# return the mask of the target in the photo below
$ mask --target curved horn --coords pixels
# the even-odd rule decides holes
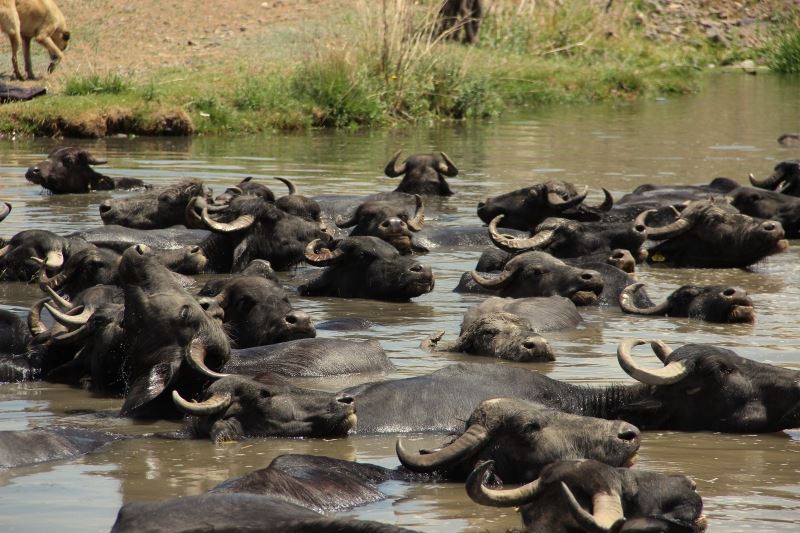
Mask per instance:
[[[424,206],[423,201],[421,196],[417,194],[414,195],[415,199],[416,207],[414,217],[407,221],[407,225],[410,230],[416,232],[421,230],[424,222]]]
[[[296,193],[296,188],[295,186],[289,179],[281,177],[275,176],[274,179],[279,181],[286,185],[288,189],[288,195],[295,195]]]
[[[573,197],[566,200],[562,199],[557,193],[552,191],[547,193],[547,201],[550,206],[562,210],[567,209],[583,202],[588,194],[588,187],[584,186],[583,192]]]
[[[5,203],[0,204],[0,222],[4,220],[10,213],[12,209],[12,205],[7,202],[3,202]]]
[[[488,429],[479,424],[472,424],[465,432],[449,445],[432,453],[421,455],[408,452],[399,438],[396,443],[396,453],[402,465],[415,472],[432,472],[438,469],[445,468],[470,456],[487,442],[489,435]]]
[[[185,358],[190,367],[202,374],[213,379],[220,379],[229,376],[229,374],[215,372],[206,366],[205,361],[206,349],[199,339],[194,339],[191,344],[189,350],[185,354]]]
[[[83,306],[76,307],[70,312],[81,313],[76,315],[68,314],[62,312],[48,303],[44,303],[44,307],[48,310],[55,320],[67,328],[72,329],[86,324],[93,314],[93,310],[87,309]]]
[[[592,498],[593,514],[589,514],[577,501],[574,495],[567,485],[562,480],[561,485],[563,493],[567,499],[572,516],[583,530],[592,533],[606,533],[618,531],[625,519],[622,508],[621,496],[615,490],[610,493],[595,493]]]
[[[758,180],[751,172],[749,175],[749,180],[751,184],[755,187],[765,189],[773,190],[783,181],[785,176],[783,174],[779,174],[776,172],[770,176],[762,180]]]
[[[687,231],[693,226],[693,222],[685,217],[681,216],[676,220],[666,226],[658,227],[650,227],[643,223],[642,224],[645,228],[646,234],[648,239],[657,240],[666,240],[678,236]],[[637,217],[637,223],[642,216],[650,211],[646,211]]]
[[[499,276],[492,278],[485,278],[476,271],[471,271],[470,273],[473,280],[479,285],[485,288],[492,289],[497,289],[501,288],[511,281],[517,272],[516,268],[512,270],[504,270]]]
[[[319,252],[316,252],[316,247],[322,243],[321,239],[315,239],[306,246],[304,253],[305,258],[308,263],[315,266],[328,266],[338,261],[344,254],[343,250],[339,249],[332,251],[326,248],[322,248]]]
[[[651,340],[650,344],[652,349],[657,357],[664,363],[671,354],[673,350],[665,343],[660,340]]]
[[[636,291],[646,284],[640,282],[629,285],[620,293],[619,300],[620,308],[627,313],[641,315],[665,315],[670,309],[671,305],[668,300],[658,305],[647,308],[640,308],[635,305],[633,301],[633,296]]]
[[[549,244],[555,236],[555,231],[551,229],[544,230],[534,234],[530,237],[526,238],[515,238],[509,235],[501,234],[497,231],[497,225],[504,215],[498,215],[489,223],[489,234],[492,241],[498,248],[515,254],[521,250],[526,250],[543,247]]]
[[[191,402],[187,401],[181,397],[177,390],[173,390],[172,397],[175,404],[180,410],[187,414],[196,416],[213,415],[225,411],[232,402],[232,397],[229,393],[219,394],[215,394],[210,398],[202,402]]]
[[[638,366],[632,358],[631,351],[635,346],[646,344],[648,342],[641,340],[637,340],[627,339],[620,342],[617,352],[619,365],[629,376],[642,383],[650,385],[667,385],[679,382],[689,374],[689,369],[685,361],[675,361],[671,362],[661,369],[653,370],[644,369]]]
[[[348,228],[354,226],[358,223],[359,217],[359,211],[357,208],[350,217],[350,218],[346,220],[340,216],[336,216],[335,223],[338,228],[343,229]]]
[[[398,167],[396,165],[396,161],[403,150],[398,150],[387,164],[384,170],[385,175],[389,177],[398,177],[405,173],[406,169],[406,164],[405,162]]]
[[[440,154],[444,162],[440,162],[437,168],[440,173],[448,177],[452,177],[456,176],[459,172],[458,168],[455,165],[443,150]]]
[[[7,245],[0,248],[0,258],[1,258],[8,253],[11,249],[12,248],[10,244],[7,244]]]
[[[214,220],[209,217],[208,205],[204,205],[202,208],[201,217],[202,220],[207,227],[213,231],[224,233],[229,233],[243,230],[249,228],[255,221],[255,216],[248,214],[239,216],[237,219],[229,223],[221,223]]]
[[[649,209],[644,211],[643,211],[635,218],[634,222],[634,226],[640,225],[646,227],[646,219],[649,214],[656,212],[656,209]]]
[[[73,331],[51,336],[51,342],[58,344],[67,344],[76,342],[85,339],[91,332],[90,325],[86,324]]]
[[[494,461],[487,461],[473,470],[466,482],[466,489],[467,493],[472,500],[482,505],[497,507],[507,507],[518,506],[527,503],[537,495],[540,487],[540,483],[538,479],[514,489],[500,490],[487,488],[484,484],[493,469]]]
[[[76,307],[66,299],[57,293],[49,286],[45,285],[43,289],[49,296],[51,300],[63,310],[67,312],[71,311]]]
[[[595,207],[595,209],[606,212],[610,211],[614,205],[614,201],[613,197],[609,191],[605,188],[601,188],[604,194],[604,199],[602,203]]]
[[[48,298],[44,298],[39,300],[32,306],[27,319],[28,326],[30,331],[34,336],[42,334],[48,331],[48,330],[41,318],[41,310],[43,306],[48,300]]]

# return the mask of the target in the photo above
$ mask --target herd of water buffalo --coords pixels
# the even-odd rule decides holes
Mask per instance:
[[[800,232],[800,161],[784,161],[764,180],[751,176],[751,188],[721,177],[705,185],[660,187],[645,184],[615,201],[607,190],[600,205],[587,205],[587,191],[555,179],[496,196],[478,204],[477,216],[489,226],[435,227],[425,224],[426,197],[453,195],[446,179],[460,172],[445,153],[393,157],[384,170],[388,177],[403,177],[395,191],[363,197],[301,195],[291,181],[279,177],[285,196],[249,177],[216,196],[197,179],[157,188],[136,179],[107,177],[91,167],[105,163],[81,148],[56,148],[45,160],[26,171],[27,180],[57,194],[133,188],[137,192],[102,202],[99,208],[103,226],[67,235],[29,229],[0,242],[0,280],[37,283],[43,293],[26,317],[0,309],[0,381],[46,380],[124,399],[120,417],[186,419],[185,430],[157,438],[204,438],[217,442],[263,437],[343,438],[348,435],[454,432],[452,440],[436,450],[412,450],[397,440],[398,469],[314,456],[281,455],[266,468],[225,482],[207,494],[156,503],[129,503],[121,508],[113,531],[401,531],[390,525],[320,515],[382,499],[379,484],[390,479],[466,482],[466,491],[477,504],[520,507],[524,527],[531,532],[691,532],[705,530],[702,501],[689,478],[632,469],[643,430],[712,431],[743,433],[775,432],[800,426],[800,372],[749,360],[713,345],[689,344],[673,350],[661,341],[625,340],[618,346],[618,365],[639,384],[601,387],[575,386],[513,365],[452,364],[428,375],[362,384],[333,393],[297,387],[290,378],[388,372],[394,368],[377,342],[318,338],[311,316],[289,304],[290,289],[303,295],[405,301],[434,290],[434,272],[416,258],[441,246],[487,246],[475,269],[464,274],[456,290],[487,294],[486,300],[466,311],[458,339],[444,342],[445,331],[430,335],[422,347],[525,362],[557,359],[546,332],[574,328],[581,320],[579,306],[606,305],[639,315],[688,317],[715,322],[753,322],[754,304],[742,288],[684,285],[656,304],[632,275],[639,263],[660,267],[745,268],[785,249]],[[0,466],[12,467],[87,454],[121,437],[87,429],[67,427],[0,432]],[[637,364],[631,351],[646,344],[663,364],[658,370]],[[293,289],[282,286],[275,274],[305,264],[320,267],[299,269],[301,283]],[[198,290],[191,275],[219,273]],[[344,319],[328,321],[327,329],[355,327]],[[13,206],[1,203],[0,221]]]

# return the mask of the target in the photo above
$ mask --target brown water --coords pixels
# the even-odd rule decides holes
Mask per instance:
[[[481,199],[551,177],[591,185],[594,203],[600,200],[600,185],[618,196],[642,183],[703,183],[718,175],[745,181],[749,171],[763,177],[780,160],[800,157],[798,149],[779,148],[775,140],[781,132],[800,130],[800,81],[761,76],[725,76],[710,79],[706,90],[699,96],[625,104],[556,109],[509,116],[493,123],[339,133],[322,132],[227,139],[114,139],[79,143],[109,161],[108,175],[141,177],[151,182],[170,183],[184,177],[200,177],[219,191],[247,176],[292,178],[304,194],[361,194],[393,189],[397,181],[382,176],[381,169],[397,147],[409,152],[445,149],[463,172],[450,183],[457,195],[440,203],[431,225],[479,225],[474,208]],[[116,443],[103,451],[79,459],[0,472],[0,528],[4,531],[107,531],[121,503],[203,493],[225,479],[267,465],[274,456],[288,452],[322,454],[395,467],[394,437],[360,437],[335,440],[256,440],[216,446],[205,441],[172,442],[141,438]],[[795,244],[785,253],[771,258],[752,270],[643,270],[637,274],[657,300],[682,283],[732,283],[748,289],[756,303],[759,318],[755,325],[712,325],[684,319],[633,317],[608,308],[583,309],[586,324],[576,331],[548,335],[559,357],[556,363],[528,365],[555,378],[581,383],[631,382],[616,365],[615,346],[624,337],[660,338],[675,346],[688,342],[714,343],[760,361],[800,369],[798,261],[800,250]],[[800,430],[768,435],[734,435],[646,432],[638,468],[690,475],[697,480],[712,531],[797,531],[800,520]],[[445,330],[451,340],[457,334],[463,311],[482,297],[450,293],[462,272],[475,266],[478,249],[438,249],[421,259],[437,274],[436,291],[407,304],[293,297],[294,305],[309,312],[316,321],[343,316],[365,317],[378,323],[372,330],[346,336],[379,339],[398,368],[398,377],[426,373],[457,360],[497,361],[422,352],[417,345],[432,331]],[[100,224],[96,207],[108,194],[47,196],[23,180],[24,168],[41,159],[56,143],[49,140],[0,141],[0,200],[12,201],[15,210],[0,227],[5,237],[28,228],[44,228],[63,233]],[[391,522],[426,531],[501,531],[521,524],[513,510],[481,507],[470,502],[459,484],[407,484],[395,482],[382,486],[390,499],[352,510],[345,515]],[[121,401],[94,397],[83,391],[42,383],[0,385],[0,429],[20,429],[57,424],[74,424],[136,434],[176,428],[172,423],[145,424],[77,411],[115,412]],[[40,296],[36,288],[16,283],[0,284],[0,302],[7,307],[25,308]],[[423,436],[419,445],[438,443],[440,436]]]

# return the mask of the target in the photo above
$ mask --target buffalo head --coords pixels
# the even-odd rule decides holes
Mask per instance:
[[[385,175],[392,178],[402,176],[402,181],[394,191],[412,194],[449,196],[453,194],[445,177],[454,177],[460,172],[444,151],[437,154],[418,154],[409,156],[402,164],[397,165],[397,160],[402,152],[398,150],[387,164],[384,170]]]

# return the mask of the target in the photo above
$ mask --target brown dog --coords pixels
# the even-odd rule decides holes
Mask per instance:
[[[48,67],[48,73],[52,72],[63,57],[62,52],[66,47],[70,37],[70,33],[67,29],[65,18],[56,4],[51,0],[0,0],[0,29],[9,36],[12,50],[12,63],[16,79],[23,79],[17,60],[17,54],[21,43],[23,47],[26,73],[29,80],[34,78],[31,59],[30,46],[31,38],[35,40],[48,50],[51,61]]]

